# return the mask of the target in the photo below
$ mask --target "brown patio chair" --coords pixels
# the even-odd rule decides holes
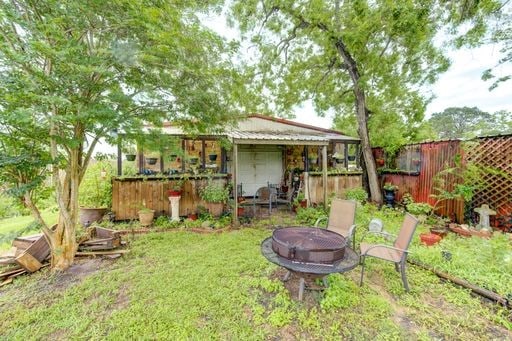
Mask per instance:
[[[345,237],[349,246],[351,242],[354,249],[355,247],[355,230],[356,226],[355,224],[356,202],[352,200],[333,199],[331,203],[329,217],[320,217],[315,223],[315,227],[318,227],[319,223],[327,218],[327,229],[335,232]]]
[[[256,215],[256,205],[263,206],[268,205],[269,209],[269,214],[270,214],[272,210],[272,206],[271,193],[270,189],[267,185],[266,187],[261,187],[255,192],[252,203],[253,203],[253,214]]]
[[[407,281],[405,269],[406,261],[408,253],[408,249],[418,223],[418,219],[408,213],[405,216],[405,217],[400,230],[392,246],[381,244],[374,244],[364,243],[361,239],[360,249],[361,265],[362,265],[360,281],[360,285],[362,285],[365,262],[366,257],[373,257],[392,262],[395,264],[396,271],[401,273],[401,276],[404,287],[407,292],[409,291],[409,287]],[[381,233],[373,232],[371,233],[390,236],[386,233]]]

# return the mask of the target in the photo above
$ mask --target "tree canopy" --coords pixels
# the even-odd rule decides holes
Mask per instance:
[[[338,1],[309,0],[297,1],[269,0],[254,0],[250,1],[234,1],[233,13],[242,31],[249,34],[252,43],[259,48],[257,71],[254,78],[256,84],[266,89],[271,103],[275,104],[276,112],[289,113],[294,106],[306,100],[312,100],[319,115],[330,112],[335,114],[338,129],[345,131],[342,123],[355,122],[362,146],[365,164],[368,170],[372,200],[381,201],[381,194],[377,187],[374,162],[370,149],[370,139],[381,137],[382,146],[395,148],[417,134],[425,110],[426,100],[419,91],[420,86],[431,83],[436,80],[437,75],[447,69],[449,62],[434,44],[434,35],[449,22],[459,24],[470,18],[475,18],[473,27],[477,37],[483,15],[495,9],[496,1],[466,2],[460,6],[450,1],[387,1]],[[392,128],[392,136],[384,136],[382,127]]]
[[[74,235],[78,209],[78,189],[96,144],[102,137],[114,143],[113,131],[122,131],[128,134],[136,134],[148,122],[158,127],[164,119],[180,122],[186,129],[204,131],[232,121],[236,104],[231,95],[240,93],[241,84],[236,72],[229,61],[233,49],[210,30],[204,28],[197,17],[198,13],[218,8],[221,2],[124,0],[118,1],[51,1],[37,2],[21,0],[9,2],[3,0],[0,12],[0,123],[3,139],[18,136],[20,144],[35,144],[49,156],[60,214],[59,223],[54,232],[43,226],[52,248],[52,265],[63,269],[70,265],[75,250]],[[20,148],[11,148],[4,151],[14,157],[20,153]],[[237,92],[230,90],[237,86]]]
[[[511,125],[512,123],[512,114],[507,111],[499,111],[493,114],[483,111],[476,107],[451,107],[446,109],[442,112],[434,113],[429,120],[429,122],[436,133],[438,138],[444,139],[465,138],[470,138],[478,136],[512,133]]]

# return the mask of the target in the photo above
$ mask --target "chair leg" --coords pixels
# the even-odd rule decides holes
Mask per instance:
[[[303,296],[305,285],[305,280],[302,276],[300,279],[299,288],[299,298],[298,296],[299,301],[301,301],[303,300]]]
[[[291,273],[292,272],[288,271],[287,272],[284,276],[282,280],[284,282],[288,281],[291,275]]]
[[[361,267],[362,265],[361,272],[360,281],[359,286],[362,286],[364,271],[365,261],[365,257],[363,254],[361,257]]]
[[[394,263],[395,266],[395,270],[398,272],[400,272],[399,265],[398,263]]]
[[[408,292],[409,292],[409,288],[406,276],[405,267],[405,260],[402,260],[400,263],[400,268],[401,276],[405,291]]]

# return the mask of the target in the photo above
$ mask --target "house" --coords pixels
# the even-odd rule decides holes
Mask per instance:
[[[163,132],[170,140],[168,150],[155,151],[140,149],[134,161],[141,176],[126,177],[121,175],[122,163],[122,153],[118,154],[119,177],[114,180],[113,209],[118,219],[133,219],[137,211],[126,206],[145,199],[146,204],[161,214],[168,214],[168,204],[165,191],[176,179],[186,175],[191,184],[191,188],[186,188],[181,200],[180,215],[184,215],[203,204],[197,194],[200,182],[212,174],[219,181],[231,182],[238,185],[233,187],[233,196],[253,197],[258,188],[273,185],[283,188],[299,189],[305,193],[311,203],[323,203],[331,192],[340,193],[347,187],[361,186],[360,155],[359,139],[345,135],[340,132],[262,115],[251,115],[237,123],[237,127],[218,134],[193,137],[188,136],[178,127],[168,124],[164,126]],[[229,150],[223,147],[222,139],[229,141],[231,146]],[[140,194],[131,198],[130,190]],[[141,182],[138,186],[133,183]]]

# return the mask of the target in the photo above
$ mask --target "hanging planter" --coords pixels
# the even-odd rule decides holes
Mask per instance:
[[[127,161],[135,161],[136,157],[136,155],[134,154],[126,154],[125,156]]]
[[[154,165],[156,164],[158,159],[153,157],[149,158],[146,159],[146,160],[149,165]]]
[[[169,156],[169,160],[172,162],[176,161],[177,157],[177,156],[176,154],[172,154]]]
[[[348,161],[355,161],[356,157],[355,155],[349,155],[348,157]]]
[[[217,154],[209,154],[209,160],[213,162],[217,160]]]
[[[194,165],[198,163],[198,157],[191,157],[189,160],[190,164]]]

